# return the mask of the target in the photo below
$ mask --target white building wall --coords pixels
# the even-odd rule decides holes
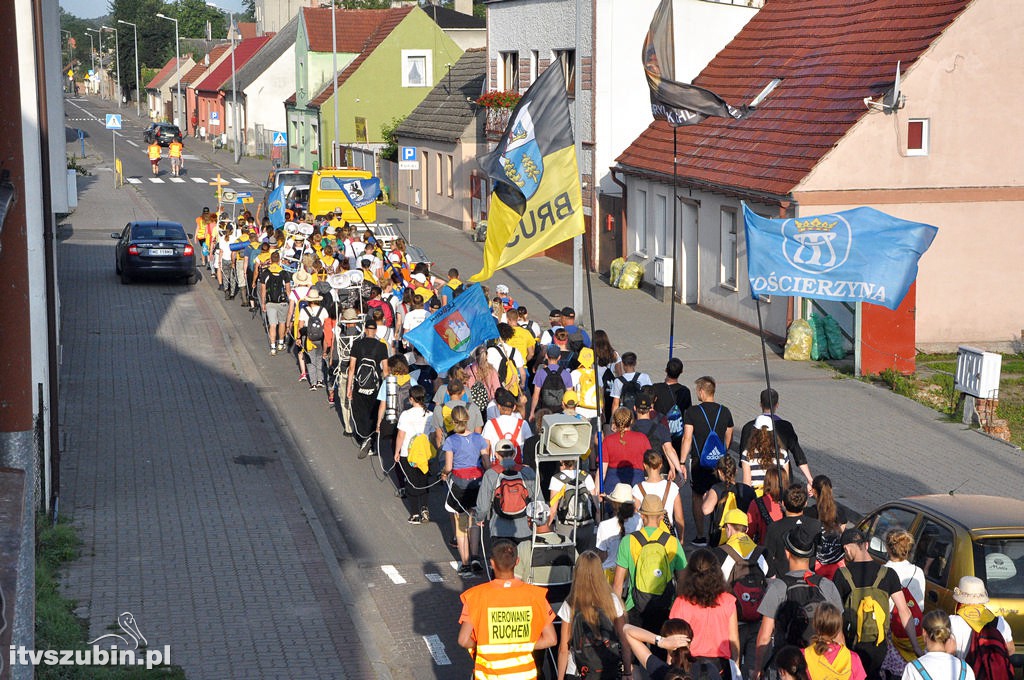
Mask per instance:
[[[247,87],[243,90],[247,110],[246,123],[246,138],[253,146],[255,125],[263,125],[266,130],[287,131],[286,113],[284,102],[295,90],[295,46],[293,44],[258,77]]]
[[[619,194],[620,188],[612,181],[608,168],[614,165],[616,157],[644,131],[652,121],[648,88],[641,60],[643,42],[659,0],[614,0],[597,2],[596,15],[596,84],[595,155],[596,179],[603,193]],[[705,0],[674,0],[674,19],[677,80],[691,82],[717,53],[728,44],[756,12],[758,8]]]

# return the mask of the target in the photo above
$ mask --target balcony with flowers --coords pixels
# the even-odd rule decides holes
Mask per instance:
[[[508,125],[511,113],[521,98],[521,94],[516,90],[507,90],[503,91],[489,91],[480,96],[475,102],[486,109],[485,133],[489,141],[498,141]]]

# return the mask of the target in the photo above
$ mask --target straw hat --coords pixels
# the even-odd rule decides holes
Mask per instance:
[[[641,515],[650,516],[659,516],[664,514],[665,510],[663,502],[661,498],[654,494],[646,494],[641,505],[639,511]]]
[[[303,269],[299,269],[292,275],[292,283],[296,286],[312,286],[312,279],[311,274]]]
[[[989,601],[989,597],[984,582],[979,578],[972,576],[963,576],[959,581],[958,586],[954,588],[953,595],[953,599],[957,602],[963,604],[984,604]]]
[[[606,494],[606,499],[612,502],[619,503],[626,503],[633,502],[633,497],[631,488],[628,484],[622,483],[617,483],[610,494]]]

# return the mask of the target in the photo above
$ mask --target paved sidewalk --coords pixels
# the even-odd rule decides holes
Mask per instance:
[[[234,331],[208,289],[163,283],[120,285],[113,273],[110,215],[155,216],[136,191],[111,189],[109,172],[82,179],[79,207],[59,228],[59,267],[62,302],[63,365],[61,370],[63,454],[61,510],[76,525],[84,542],[81,558],[71,565],[63,582],[64,594],[78,601],[93,638],[110,632],[118,614],[131,612],[150,647],[171,646],[171,661],[184,667],[189,678],[376,678],[382,675],[365,650],[352,605],[339,588],[333,554],[326,558],[310,523],[284,431],[253,385],[247,356],[238,352]]]

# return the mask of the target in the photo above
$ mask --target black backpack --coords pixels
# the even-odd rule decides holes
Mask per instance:
[[[619,399],[619,406],[624,408],[635,409],[635,402],[641,391],[641,387],[639,383],[640,372],[635,372],[631,379],[627,380],[622,375],[618,379],[622,384]]]
[[[324,341],[324,329],[322,320],[320,315],[323,309],[322,307],[318,307],[315,315],[311,315],[307,321],[306,326],[306,338],[312,342],[317,343]]]
[[[549,368],[541,369],[546,371],[546,376],[541,384],[540,397],[539,401],[541,406],[558,411],[562,411],[562,399],[567,389],[565,385],[563,373],[566,369],[560,369],[554,372]]]
[[[577,668],[577,676],[582,679],[597,680],[617,679],[622,675],[621,644],[613,623],[602,610],[598,610],[598,624],[597,629],[590,626],[583,616],[573,613],[570,646]]]
[[[776,648],[786,645],[793,645],[802,649],[809,646],[814,631],[811,623],[818,604],[826,601],[820,587],[822,577],[807,570],[802,576],[792,576],[785,574],[778,576],[787,585],[786,598],[779,607],[775,617],[775,633]]]
[[[727,581],[736,599],[737,617],[740,622],[753,622],[760,621],[762,617],[758,609],[767,589],[767,580],[758,563],[763,551],[760,547],[755,548],[747,558],[743,558],[731,545],[725,544],[721,549],[735,562]]]
[[[381,370],[378,362],[371,358],[367,357],[362,357],[357,360],[354,375],[354,379],[356,392],[365,396],[376,396],[380,387],[382,376]]]
[[[287,301],[287,295],[283,271],[275,272],[268,270],[268,274],[265,281],[266,291],[266,301],[272,303],[282,303]]]
[[[577,472],[576,478],[571,478],[564,472],[560,471],[553,477],[564,485],[564,493],[559,501],[557,511],[557,523],[569,526],[579,526],[594,523],[594,504],[590,493],[586,487],[584,474]]]
[[[579,326],[575,326],[575,330],[571,333],[568,333],[568,340],[567,347],[578,355],[581,350],[585,347],[585,343],[583,333]]]

